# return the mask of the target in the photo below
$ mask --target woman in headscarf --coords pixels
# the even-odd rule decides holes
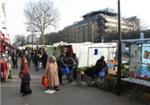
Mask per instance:
[[[28,94],[31,94],[32,92],[31,87],[30,89],[30,84],[31,78],[29,72],[29,68],[27,60],[25,56],[22,56],[21,59],[21,66],[19,76],[21,79],[21,86],[20,91],[23,95],[24,96]]]
[[[58,88],[59,84],[58,71],[58,67],[56,62],[56,58],[54,56],[50,56],[48,59],[45,72],[45,77],[46,75],[49,81],[49,87],[52,87],[53,89],[58,91],[59,89]]]

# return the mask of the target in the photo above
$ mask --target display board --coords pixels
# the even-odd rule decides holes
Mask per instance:
[[[148,66],[150,63],[150,44],[143,44],[142,47],[142,64],[140,70],[140,74],[141,76],[150,78],[150,68]]]
[[[139,69],[141,64],[141,46],[137,45],[131,45],[130,48],[130,70],[135,71]]]
[[[149,63],[150,65],[150,44],[143,44],[142,47],[142,63],[144,64],[148,64]]]
[[[150,63],[150,44],[146,44],[138,45],[134,44],[130,46],[130,70],[135,71],[136,71],[137,75],[136,73],[137,77],[144,77],[149,78],[150,76],[150,69],[149,71],[148,66]]]

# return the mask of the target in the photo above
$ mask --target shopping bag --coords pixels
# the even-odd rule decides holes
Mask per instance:
[[[42,79],[41,83],[44,88],[48,88],[49,87],[49,83],[48,78],[47,76],[43,76]]]
[[[70,72],[69,67],[63,67],[63,74],[69,74]]]
[[[104,71],[105,70],[101,70],[99,73],[99,78],[104,78],[106,74]]]

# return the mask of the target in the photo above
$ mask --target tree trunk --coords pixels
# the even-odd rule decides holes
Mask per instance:
[[[41,44],[44,45],[45,45],[45,39],[44,34],[44,30],[41,30]]]

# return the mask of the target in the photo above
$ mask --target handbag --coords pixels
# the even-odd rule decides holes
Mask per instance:
[[[41,83],[44,88],[50,87],[49,86],[49,81],[47,76],[43,76],[42,79]]]

